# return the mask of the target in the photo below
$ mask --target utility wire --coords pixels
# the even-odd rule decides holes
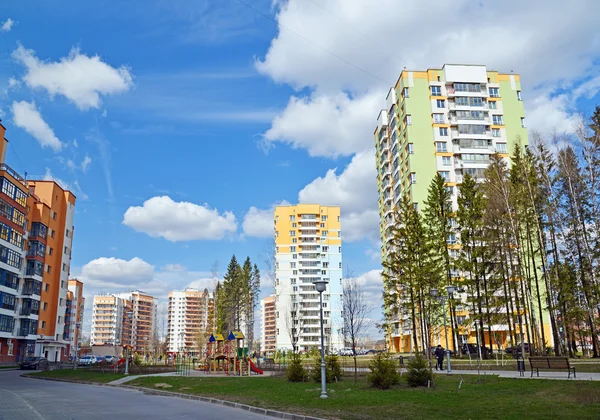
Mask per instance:
[[[327,53],[348,65],[386,84],[390,83],[381,78],[360,67],[347,60],[327,49],[321,46],[307,38],[303,36],[297,32],[283,25],[279,22],[268,15],[264,13],[242,0],[236,0],[240,3],[278,25],[280,27],[288,31],[302,39],[306,42],[314,46]]]

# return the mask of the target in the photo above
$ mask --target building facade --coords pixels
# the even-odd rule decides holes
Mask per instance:
[[[274,213],[274,220],[276,255],[276,299],[275,306],[276,332],[276,350],[295,350],[306,351],[320,346],[319,294],[312,283],[317,280],[327,280],[328,284],[323,296],[323,310],[326,347],[330,352],[344,347],[342,311],[342,243],[339,206],[323,206],[316,204],[301,204],[294,206],[277,206]]]
[[[141,291],[116,294],[95,295],[93,299],[92,326],[90,344],[93,346],[106,345],[119,346],[130,345],[135,352],[146,353],[153,351],[157,340],[156,331],[157,299]]]
[[[125,300],[111,294],[104,295],[95,295],[93,298],[92,319],[92,323],[90,339],[90,345],[113,345],[130,344],[128,337],[123,343],[123,327],[129,323],[125,321]]]
[[[70,332],[66,322],[68,283],[74,227],[73,222],[76,197],[53,181],[27,180],[4,163],[8,141],[5,136],[6,129],[0,123],[0,178],[1,182],[0,201],[0,360],[16,361],[28,355],[45,356],[51,361],[60,361],[69,356]]]
[[[478,181],[482,180],[492,154],[496,153],[508,160],[517,142],[526,147],[528,140],[519,74],[503,74],[480,65],[445,65],[440,69],[417,71],[403,70],[396,84],[388,93],[386,107],[379,114],[374,136],[378,177],[380,229],[382,260],[386,261],[391,249],[395,212],[405,195],[419,210],[423,208],[429,186],[437,173],[443,177],[451,194],[453,210],[457,209],[458,188],[462,182],[463,176],[468,173]],[[396,351],[410,351],[411,342],[408,316],[402,314],[395,320],[387,338],[390,349]],[[451,256],[457,253],[459,248],[455,234],[447,238]],[[506,342],[506,326],[493,326],[498,335],[495,339]],[[462,336],[463,342],[473,342],[475,332],[467,328]],[[468,311],[464,310],[455,316],[469,319]],[[457,299],[467,299],[458,295]]]
[[[276,321],[275,317],[276,313],[276,295],[272,295],[261,299],[261,351],[267,354],[267,356],[272,356],[276,350]]]
[[[203,346],[212,332],[214,305],[214,300],[213,295],[206,290],[202,291],[195,289],[189,288],[182,291],[170,291],[168,299],[168,318],[167,345],[168,351],[173,353],[184,352],[192,356],[196,356],[201,355],[204,350]]]
[[[77,356],[82,341],[81,330],[83,323],[83,317],[85,306],[85,299],[83,296],[83,283],[76,279],[70,279],[68,282],[67,307],[65,315],[65,324],[68,325],[68,336],[70,341],[69,345],[70,351],[67,353]]]

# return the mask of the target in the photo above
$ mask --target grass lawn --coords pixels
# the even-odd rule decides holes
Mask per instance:
[[[315,383],[288,383],[283,377],[206,378],[156,377],[139,378],[127,384],[150,388],[212,397],[271,409],[332,419],[437,419],[441,418],[466,419],[512,419],[559,418],[600,419],[600,383],[596,382],[486,378],[480,382],[474,377],[465,377],[462,388],[458,389],[460,378],[456,377],[436,376],[436,389],[412,389],[403,383],[392,390],[380,391],[367,388],[364,377],[356,384],[350,380],[328,385],[330,399],[320,400],[320,385]]]
[[[44,377],[62,379],[76,381],[80,381],[100,383],[107,383],[122,378],[124,374],[106,373],[94,371],[90,371],[83,369],[71,370],[73,369],[65,369],[61,370],[57,370],[29,373],[28,376],[37,377]]]

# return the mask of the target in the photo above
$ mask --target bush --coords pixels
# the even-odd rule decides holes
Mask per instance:
[[[407,363],[407,382],[409,386],[414,387],[425,387],[429,384],[432,379],[432,374],[428,365],[427,360],[419,354],[415,354],[417,355]]]
[[[375,357],[371,361],[369,365],[371,372],[367,375],[367,379],[371,386],[380,389],[388,389],[392,386],[398,384],[400,380],[400,376],[397,370],[397,366],[396,361],[391,358],[389,354],[377,353]]]
[[[337,355],[329,355],[325,357],[326,373],[326,382],[330,383],[337,379],[338,380],[342,380],[342,367]],[[313,367],[311,371],[311,378],[316,382],[321,382],[321,360],[320,355],[314,358],[314,362]]]
[[[287,368],[286,372],[286,376],[289,382],[303,382],[307,375],[306,371],[303,366],[302,361],[302,356],[299,354],[293,354],[290,359],[290,362]]]

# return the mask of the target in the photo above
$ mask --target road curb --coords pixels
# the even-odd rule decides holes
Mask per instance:
[[[20,374],[21,377],[43,380],[81,384],[130,389],[138,391],[148,395],[152,395],[173,397],[221,405],[240,409],[254,413],[281,419],[294,420],[326,420],[321,418],[290,413],[282,412],[274,410],[257,407],[235,402],[208,397],[194,395],[167,391],[157,390],[129,385],[123,385],[82,381],[68,380],[61,378],[51,378],[34,376],[30,376],[26,374]]]

